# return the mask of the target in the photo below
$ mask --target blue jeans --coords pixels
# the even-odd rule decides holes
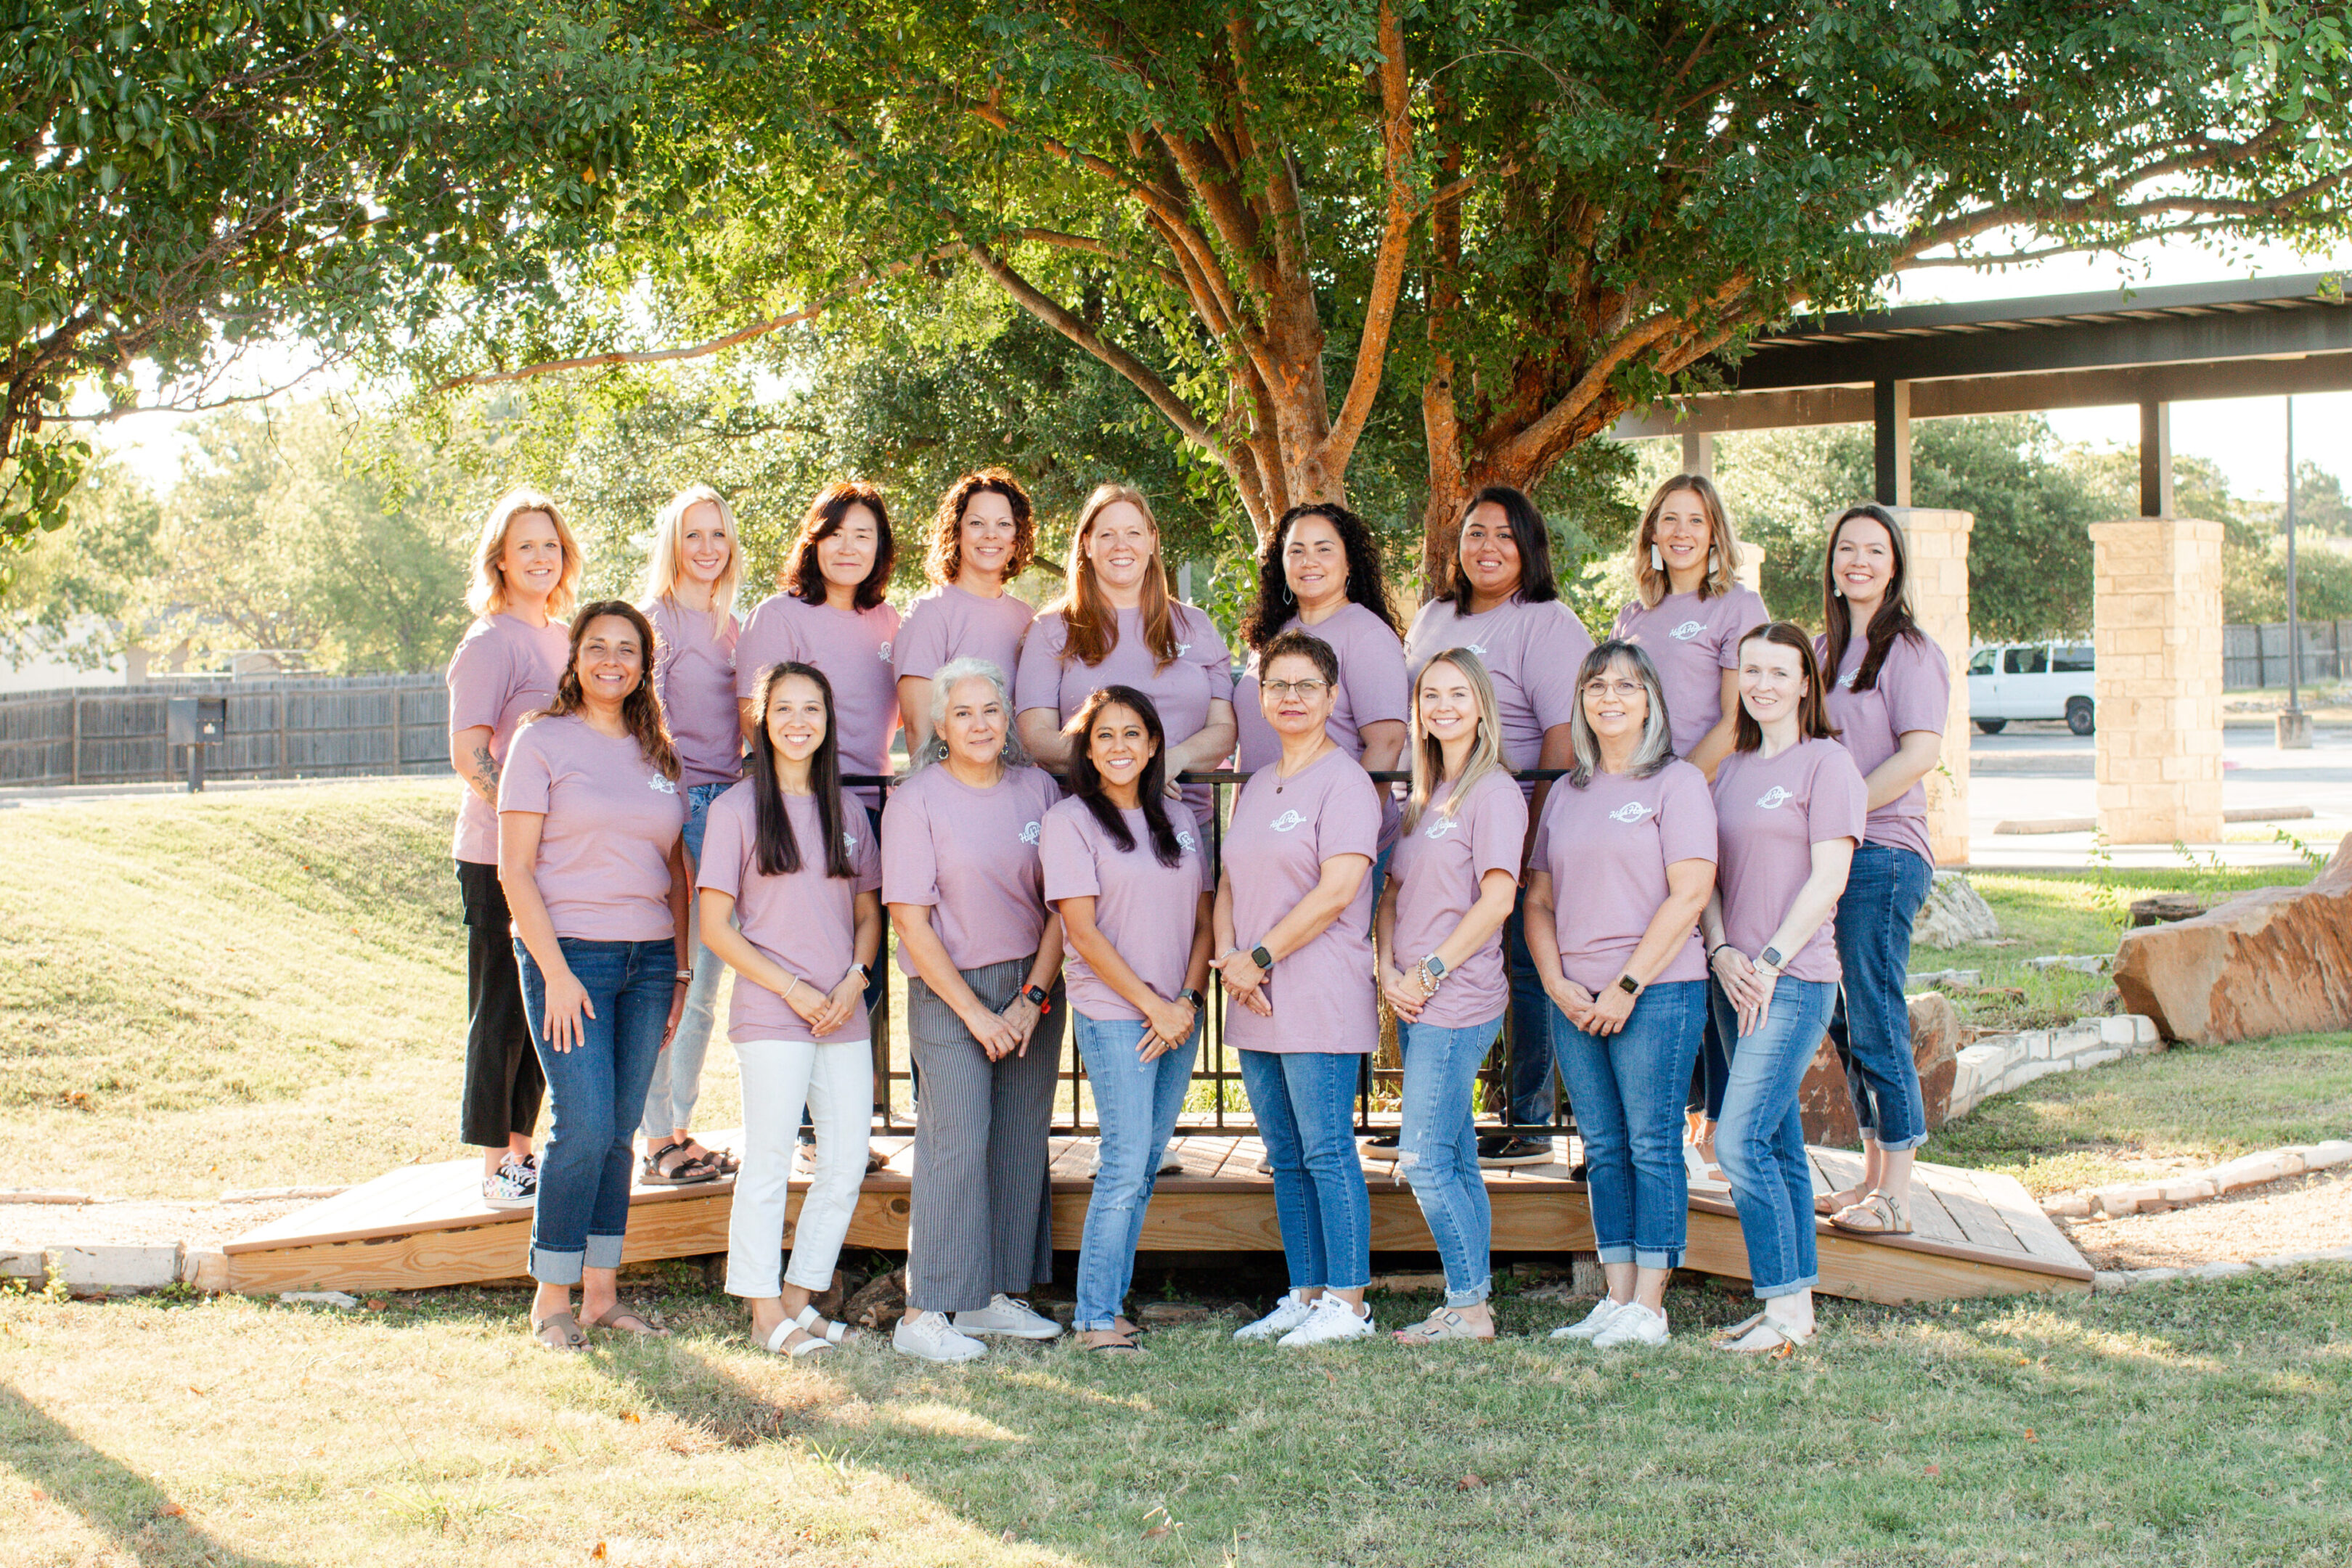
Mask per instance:
[[[1685,1104],[1686,1110],[1701,1112],[1709,1122],[1719,1121],[1729,1068],[1729,1054],[1715,1023],[1710,1006],[1701,1046]]]
[[[515,941],[527,1018],[550,1090],[550,1134],[540,1158],[540,1182],[531,1238],[530,1274],[541,1283],[579,1283],[583,1268],[616,1268],[622,1260],[634,1163],[632,1138],[658,1054],[675,986],[676,952],[674,941],[595,941],[559,938],[565,963],[586,992],[595,1016],[581,1018],[581,1042],[567,1052],[552,1050],[546,1037],[546,987],[543,974],[520,939]]]
[[[1578,1027],[1555,1007],[1550,1037],[1573,1102],[1586,1164],[1590,1206],[1600,1261],[1662,1270],[1681,1266],[1687,1233],[1687,1174],[1682,1153],[1682,1110],[1704,1027],[1707,981],[1654,984],[1639,996],[1623,1026],[1614,1035],[1595,1036]]]
[[[1843,993],[1829,1025],[1863,1137],[1890,1151],[1914,1150],[1926,1142],[1927,1133],[1905,997],[1913,922],[1932,884],[1933,867],[1910,850],[1866,842],[1856,848],[1835,916],[1835,938],[1843,972]]]
[[[1242,1076],[1272,1170],[1276,1209],[1292,1289],[1360,1289],[1370,1280],[1369,1195],[1354,1139],[1352,1109],[1361,1059],[1358,1053],[1242,1051],[1237,1051]]]
[[[1507,1090],[1510,1121],[1537,1127],[1551,1123],[1555,1114],[1554,1057],[1550,1038],[1554,1008],[1535,969],[1525,937],[1524,916],[1525,892],[1523,889],[1504,929],[1510,1000],[1510,1028]]]
[[[1077,1268],[1076,1330],[1111,1330],[1126,1299],[1159,1165],[1186,1097],[1201,1037],[1198,1022],[1189,1041],[1147,1063],[1137,1058],[1145,1026],[1141,1020],[1097,1020],[1073,1010],[1071,1017],[1077,1047],[1095,1101],[1100,1131],[1099,1163],[1087,1210]]]
[[[1457,1308],[1483,1303],[1491,1292],[1491,1209],[1477,1158],[1472,1101],[1477,1072],[1500,1027],[1500,1016],[1479,1025],[1450,1029],[1400,1020],[1399,1030],[1404,1072],[1398,1167],[1411,1186],[1440,1254],[1447,1282],[1447,1306]]]
[[[690,1127],[714,1021],[714,1001],[724,967],[707,944],[697,943],[692,965],[693,976],[672,1044],[656,1067],[646,1095],[640,1131],[655,1142],[667,1142],[677,1128]],[[685,792],[688,808],[683,833],[690,870],[698,868],[710,804],[733,784],[726,782],[692,785]]]
[[[1766,1300],[1810,1289],[1818,1279],[1811,1176],[1799,1107],[1799,1090],[1821,1044],[1839,989],[1833,982],[1802,982],[1783,976],[1777,983],[1765,1020],[1755,1035],[1737,1036],[1737,1011],[1718,984],[1708,981],[1709,999],[1721,1036],[1736,1040],[1717,1142],[1717,1160],[1733,1190],[1756,1297]]]

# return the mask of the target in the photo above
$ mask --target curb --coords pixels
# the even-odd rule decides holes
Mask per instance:
[[[2307,1253],[2274,1255],[2249,1261],[2220,1260],[2199,1265],[2126,1270],[2100,1270],[2094,1275],[2093,1291],[2101,1294],[2115,1293],[2141,1286],[2179,1280],[2213,1281],[2241,1277],[2259,1271],[2275,1271],[2315,1263],[2352,1263],[2352,1247]]]
[[[2116,1218],[2142,1213],[2161,1213],[2220,1198],[2237,1191],[2352,1163],[2352,1140],[2334,1140],[2313,1145],[2288,1146],[2245,1155],[2195,1175],[2171,1177],[2158,1182],[2117,1184],[2088,1191],[2057,1194],[2042,1202],[2043,1212],[2056,1218]]]

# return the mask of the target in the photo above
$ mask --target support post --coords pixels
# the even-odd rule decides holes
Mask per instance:
[[[1911,388],[1909,381],[1882,380],[1873,384],[1875,500],[1885,507],[1907,509],[1911,506],[1910,417]]]
[[[2308,750],[2312,744],[2311,716],[2299,707],[2299,689],[2301,680],[2298,604],[2295,477],[2293,417],[2293,396],[2285,397],[2285,468],[2284,529],[2286,546],[2285,580],[2285,606],[2288,649],[2288,706],[2277,718],[2276,742],[2280,749]]]
[[[1714,439],[1712,434],[1700,432],[1686,432],[1681,437],[1682,455],[1681,472],[1713,479]]]
[[[69,782],[77,786],[81,783],[83,720],[83,698],[78,689],[71,699],[71,752],[69,768]]]
[[[2139,479],[2140,513],[2143,517],[2168,518],[2173,515],[2175,505],[2169,434],[2169,404],[2151,401],[2140,404]]]
[[[2143,518],[2091,524],[2095,551],[2095,768],[2098,822],[2111,842],[2126,844],[2213,843],[2221,839],[2221,648],[2222,524],[2198,519]]]
[[[1890,508],[1904,531],[1908,546],[1908,586],[1916,622],[1942,649],[1949,665],[1951,690],[1939,763],[1925,778],[1927,825],[1934,862],[1939,866],[1965,866],[1969,860],[1969,723],[1966,664],[1970,651],[1969,551],[1974,519],[1969,511],[1946,509]]]

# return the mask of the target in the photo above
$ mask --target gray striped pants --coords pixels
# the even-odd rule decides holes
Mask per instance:
[[[1052,1273],[1048,1135],[1060,1062],[1066,1001],[1057,983],[1051,1013],[1038,1022],[1025,1053],[991,1062],[951,1008],[918,977],[908,981],[908,1022],[912,1056],[922,1084],[917,1120],[908,1241],[908,1300],[918,1310],[957,1311],[984,1309],[995,1293],[1022,1294]],[[1032,956],[960,972],[983,1004],[999,1010],[1017,994],[1034,961]]]

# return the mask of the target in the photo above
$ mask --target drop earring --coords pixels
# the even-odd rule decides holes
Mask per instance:
[[[1650,547],[1650,563],[1654,571],[1661,571],[1664,569],[1661,552],[1654,541]]]

